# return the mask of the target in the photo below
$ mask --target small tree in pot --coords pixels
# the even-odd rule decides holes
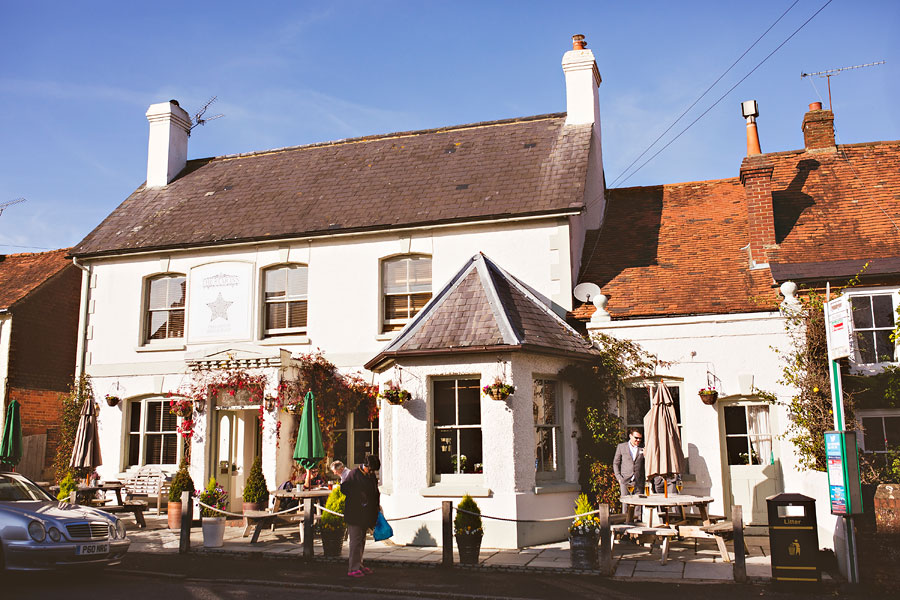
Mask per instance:
[[[322,512],[318,527],[323,546],[323,552],[326,557],[340,557],[343,543],[346,532],[346,525],[344,519],[341,515],[344,513],[346,497],[341,490],[339,485],[335,485],[327,499],[325,507],[326,511]],[[337,514],[328,511],[332,511]]]
[[[193,494],[195,488],[189,473],[186,460],[182,458],[178,470],[173,477],[170,483],[167,507],[167,519],[169,529],[177,530],[181,528],[182,512],[182,492],[187,491]]]
[[[599,569],[599,559],[598,552],[599,544],[600,524],[596,514],[592,514],[594,509],[586,495],[581,493],[576,499],[575,508],[576,516],[569,528],[569,537],[572,568],[590,570]]]
[[[262,472],[261,465],[261,457],[257,456],[253,463],[247,478],[243,492],[243,512],[259,510],[267,506],[269,494],[265,478]]]
[[[469,494],[465,494],[457,507],[457,512],[454,522],[454,530],[461,564],[467,564],[478,565],[480,549],[483,534],[483,528],[480,508]]]

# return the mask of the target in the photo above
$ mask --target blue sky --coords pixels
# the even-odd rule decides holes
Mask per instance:
[[[784,12],[795,0],[642,2],[405,2],[401,1],[144,3],[128,2],[20,2],[0,1],[0,204],[24,196],[28,201],[8,208],[0,216],[0,254],[73,246],[142,183],[146,174],[147,123],[144,114],[149,104],[174,98],[193,114],[210,96],[219,96],[209,113],[227,116],[195,130],[188,145],[190,159],[365,135],[565,111],[564,82],[560,62],[574,32],[585,34],[603,77],[600,96],[606,177],[611,182]],[[809,102],[828,98],[825,79],[800,78],[801,73],[887,60],[885,65],[841,73],[831,79],[837,132],[840,143],[900,139],[899,76],[900,3],[893,1],[835,0],[677,141],[619,187],[736,176],[746,146],[739,101],[752,98],[760,102],[759,128],[763,152],[801,148],[800,122]],[[662,140],[664,144],[742,78],[828,0],[799,0],[777,26]]]

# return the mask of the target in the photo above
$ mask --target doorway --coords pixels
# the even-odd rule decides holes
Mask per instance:
[[[722,405],[719,413],[723,463],[723,474],[726,506],[741,505],[745,521],[753,525],[767,525],[767,497],[779,493],[783,487],[779,457],[777,456],[773,433],[775,429],[769,404],[761,401],[743,400]]]
[[[216,448],[212,456],[213,462],[211,471],[228,495],[227,511],[240,513],[242,508],[242,494],[246,479],[255,457],[259,455],[261,439],[258,424],[258,409],[242,409],[216,408]]]

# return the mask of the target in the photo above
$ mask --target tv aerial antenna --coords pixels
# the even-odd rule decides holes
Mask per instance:
[[[26,201],[26,198],[18,198],[13,200],[2,203],[0,203],[0,215],[2,215],[4,209],[10,206],[18,204]]]
[[[205,125],[207,122],[221,118],[225,116],[224,114],[218,114],[208,117],[204,116],[209,107],[217,100],[217,96],[213,96],[198,110],[192,118],[191,131],[199,125]]]
[[[881,61],[858,65],[833,69],[810,73],[801,73],[801,79],[806,77],[815,76],[826,78],[828,83],[829,110],[832,110],[832,99],[830,83],[831,77],[841,72],[856,69],[881,65],[886,63],[885,59]]]

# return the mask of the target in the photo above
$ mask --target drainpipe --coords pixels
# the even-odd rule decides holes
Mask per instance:
[[[87,324],[90,293],[90,288],[92,272],[92,267],[87,267],[79,263],[77,257],[73,257],[73,264],[82,271],[82,279],[80,303],[80,310],[76,357],[76,368],[75,372],[76,384],[85,373],[85,369]]]

